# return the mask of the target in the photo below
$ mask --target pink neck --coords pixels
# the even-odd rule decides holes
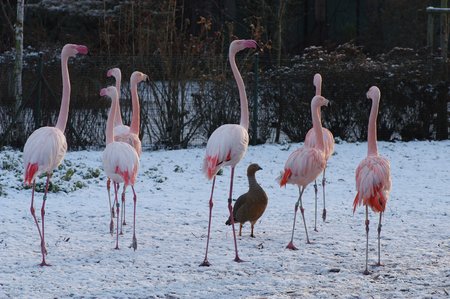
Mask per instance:
[[[378,155],[377,144],[377,117],[379,106],[379,99],[374,98],[376,99],[372,99],[372,103],[368,127],[368,155]]]
[[[60,110],[57,122],[56,127],[57,128],[64,132],[66,127],[67,122],[70,103],[70,98],[71,88],[69,75],[68,68],[68,55],[63,51],[61,54],[62,81],[63,85],[62,98]]]
[[[132,79],[130,83],[131,87],[132,107],[132,119],[130,127],[130,133],[137,134],[139,134],[140,118],[140,108],[139,99],[137,91],[137,83],[135,79]]]
[[[118,96],[118,101],[119,103],[118,108],[116,112],[114,123],[114,127],[115,126],[123,125],[122,117],[121,116],[120,103],[121,87],[121,77],[119,76],[117,76],[115,86],[117,90]]]
[[[318,149],[322,151],[324,150],[323,135],[322,131],[321,118],[321,109],[319,105],[315,103],[314,102],[311,106],[311,112],[314,132],[315,132]]]
[[[237,84],[239,92],[241,110],[241,114],[240,125],[246,129],[247,130],[248,130],[249,124],[249,119],[248,104],[247,97],[243,80],[238,69],[236,65],[235,57],[236,53],[231,51],[229,53],[229,59],[231,68]]]
[[[118,98],[117,94],[111,97],[111,104],[110,113],[109,111],[106,127],[106,144],[112,143],[114,140],[114,133],[113,131],[115,119],[115,115],[117,114],[118,106]]]
[[[321,95],[321,82],[314,87],[316,88],[315,95]],[[320,110],[320,107],[319,108]]]

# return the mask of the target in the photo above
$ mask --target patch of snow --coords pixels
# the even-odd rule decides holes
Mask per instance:
[[[121,250],[114,250],[115,237],[109,234],[109,210],[104,173],[101,169],[101,151],[80,151],[67,153],[64,165],[55,175],[53,183],[64,187],[80,179],[85,184],[79,189],[49,193],[46,206],[47,261],[54,266],[42,268],[37,265],[40,261],[39,237],[30,210],[31,190],[21,189],[21,152],[9,150],[1,150],[0,183],[2,191],[0,198],[0,298],[93,298],[97,297],[120,298],[326,298],[440,298],[447,297],[450,290],[450,241],[449,237],[450,175],[450,141],[379,142],[379,152],[391,161],[393,187],[383,220],[381,239],[381,267],[373,266],[377,258],[377,233],[378,217],[370,211],[369,253],[370,275],[363,275],[365,254],[364,209],[358,208],[353,215],[352,205],[355,194],[354,170],[367,153],[367,142],[350,143],[339,141],[327,167],[327,222],[318,221],[318,232],[313,231],[314,195],[313,186],[308,186],[304,194],[305,215],[312,244],[306,245],[302,219],[298,217],[294,241],[299,251],[284,249],[290,239],[295,201],[298,197],[298,189],[291,185],[281,189],[275,180],[290,153],[302,144],[269,144],[249,147],[246,157],[238,164],[235,174],[234,198],[247,191],[246,167],[256,161],[264,169],[257,173],[257,179],[269,196],[269,203],[265,213],[255,226],[255,238],[251,238],[249,224],[244,225],[243,236],[238,238],[239,253],[245,263],[233,263],[234,251],[231,227],[224,224],[228,216],[227,203],[230,169],[226,168],[216,181],[209,258],[212,267],[199,267],[204,255],[208,222],[208,206],[211,184],[200,171],[205,148],[168,151],[143,151],[137,185],[137,252],[128,247],[132,236],[132,207],[131,192],[127,192],[126,215],[128,223],[120,240]],[[36,193],[36,209],[39,216],[43,193]],[[76,171],[68,182],[62,179],[69,167]],[[83,176],[89,169],[101,171],[98,177]],[[323,196],[319,186],[319,199]]]

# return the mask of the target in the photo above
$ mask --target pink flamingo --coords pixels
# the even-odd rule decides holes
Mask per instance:
[[[391,187],[390,164],[388,160],[378,154],[377,145],[377,135],[376,124],[380,98],[381,94],[378,87],[372,86],[367,93],[367,98],[371,99],[372,103],[368,128],[368,150],[367,157],[361,161],[356,170],[356,184],[357,194],[354,200],[353,207],[353,214],[357,206],[363,204],[366,206],[366,218],[365,222],[366,228],[366,266],[364,274],[369,274],[368,267],[368,236],[369,230],[368,207],[370,206],[373,211],[380,213],[378,229],[378,261],[377,265],[380,266],[380,240],[382,213],[384,212],[390,191]]]
[[[335,142],[333,134],[326,128],[322,128],[325,158],[326,162],[334,152],[334,148]],[[305,138],[305,145],[309,147],[317,147],[316,136],[313,128],[308,131],[308,132]],[[325,175],[327,164],[325,164],[322,181],[323,193],[323,211],[322,218],[324,222],[326,219],[325,196],[325,186],[326,180]],[[320,74],[315,74],[313,82],[316,88],[316,95],[321,95],[322,78]],[[314,181],[315,199],[315,213],[314,230],[317,231],[317,203],[318,199],[317,195],[318,189],[316,180]],[[319,105],[317,113],[321,113]]]
[[[291,240],[286,248],[293,250],[297,250],[293,243],[294,232],[298,207],[300,202],[300,209],[304,224],[306,234],[307,244],[310,244],[304,214],[304,209],[302,203],[302,195],[307,185],[316,179],[321,172],[325,169],[326,162],[324,150],[324,146],[320,115],[319,111],[321,106],[328,105],[328,100],[321,96],[317,95],[313,97],[311,104],[311,109],[313,128],[317,137],[317,145],[314,147],[310,147],[306,145],[298,149],[291,154],[285,164],[284,171],[279,178],[280,182],[280,186],[284,186],[288,183],[298,185],[300,195],[298,200],[295,205],[295,209]]]
[[[63,92],[60,110],[56,126],[52,127],[48,126],[39,128],[32,133],[27,140],[24,147],[23,154],[24,166],[25,170],[24,175],[24,183],[29,186],[32,185],[32,197],[30,210],[36,224],[40,236],[42,259],[41,266],[50,266],[46,262],[45,257],[47,253],[45,241],[44,219],[45,211],[45,207],[50,179],[53,171],[62,161],[67,150],[67,143],[64,133],[68,117],[68,113],[70,104],[70,95],[71,89],[68,68],[68,58],[74,57],[78,54],[88,54],[88,48],[82,45],[66,44],[63,48],[61,54],[61,64],[62,72]],[[41,229],[36,218],[34,204],[35,178],[42,173],[47,173],[47,178],[41,211],[42,225]]]
[[[118,107],[114,119],[114,140],[129,143],[136,151],[139,157],[140,157],[142,151],[141,146],[141,142],[139,138],[140,116],[140,110],[139,97],[137,91],[137,84],[143,81],[148,81],[148,76],[142,72],[134,71],[130,78],[130,85],[132,101],[132,119],[130,127],[123,124],[120,109],[120,104]],[[107,77],[113,76],[116,81],[116,88],[119,95],[121,80],[121,71],[117,68],[112,68],[107,73]],[[111,206],[110,191],[110,179],[108,178],[107,182],[108,198],[109,198],[111,214],[110,231],[112,234],[114,225],[113,219],[114,215],[114,210]],[[122,235],[122,225],[126,225],[125,216],[125,191],[122,194],[122,217],[120,233]]]
[[[234,261],[241,262],[238,253],[232,206],[232,194],[234,170],[236,165],[244,156],[248,146],[249,138],[247,130],[249,123],[248,103],[244,83],[236,64],[235,58],[236,53],[247,48],[257,48],[257,43],[253,40],[235,40],[230,44],[229,51],[229,57],[230,65],[238,87],[240,99],[241,113],[240,124],[226,124],[221,126],[214,131],[207,142],[206,153],[203,164],[203,170],[209,180],[213,178],[211,193],[209,203],[209,215],[208,232],[205,257],[203,262],[199,266],[210,266],[207,256],[210,236],[211,218],[213,203],[213,194],[216,176],[217,172],[223,167],[227,166],[231,166],[231,176],[228,205],[233,233],[235,252],[235,257]]]
[[[135,149],[128,143],[120,141],[114,141],[113,129],[115,116],[117,111],[118,103],[118,95],[116,87],[112,86],[101,89],[100,96],[107,96],[111,98],[112,102],[111,107],[106,126],[106,147],[103,153],[102,161],[104,169],[108,177],[113,181],[115,194],[115,198],[114,203],[116,204],[117,222],[119,221],[119,209],[118,196],[119,184],[123,182],[123,193],[125,192],[128,185],[130,185],[133,191],[134,211],[134,220],[132,246],[135,251],[137,248],[137,241],[135,231],[135,226],[136,204],[137,198],[134,186],[137,175],[139,164],[139,158]],[[116,245],[115,249],[119,249],[118,241],[119,231],[119,227],[117,224],[116,238]]]

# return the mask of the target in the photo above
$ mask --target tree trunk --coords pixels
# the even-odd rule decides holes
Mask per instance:
[[[279,2],[279,6],[277,22],[277,65],[280,66],[281,64],[282,44],[282,37],[283,21],[285,10],[287,0],[286,1],[280,0]]]
[[[17,0],[17,16],[15,26],[15,64],[14,71],[15,85],[14,89],[15,97],[15,113],[17,117],[16,122],[15,120],[16,125],[15,129],[12,135],[14,140],[13,143],[17,144],[23,141],[24,130],[23,129],[23,114],[21,110],[22,103],[23,99],[22,84],[23,56],[23,34],[24,12],[24,0]]]

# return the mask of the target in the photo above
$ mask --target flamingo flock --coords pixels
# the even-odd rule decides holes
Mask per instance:
[[[120,108],[121,82],[122,76],[120,68],[114,68],[107,71],[107,77],[114,77],[115,85],[100,89],[100,96],[108,98],[112,101],[105,128],[106,145],[102,155],[102,163],[107,179],[111,236],[116,229],[115,249],[119,249],[119,235],[123,235],[123,225],[126,225],[125,216],[125,196],[127,188],[131,188],[133,195],[133,232],[131,248],[137,250],[136,225],[136,212],[137,196],[135,185],[140,165],[141,143],[139,136],[140,114],[138,83],[150,80],[146,74],[136,71],[130,76],[130,86],[132,102],[132,118],[130,126],[123,125]],[[70,81],[68,69],[68,58],[89,53],[85,45],[68,44],[63,47],[61,54],[61,62],[63,91],[59,116],[55,127],[42,127],[33,132],[26,141],[23,152],[24,170],[24,184],[32,186],[30,211],[38,230],[42,260],[39,266],[51,266],[46,260],[47,251],[45,237],[45,210],[49,185],[53,170],[60,165],[67,150],[67,143],[64,133],[67,121],[70,101]],[[229,46],[229,62],[239,92],[241,115],[239,124],[225,124],[219,127],[213,132],[208,140],[203,161],[203,171],[208,180],[212,180],[209,202],[209,212],[205,254],[201,266],[210,266],[208,255],[212,219],[213,197],[217,173],[228,165],[231,169],[228,197],[228,207],[229,217],[227,222],[232,228],[235,262],[244,262],[239,256],[235,228],[235,221],[239,213],[233,211],[232,198],[235,169],[246,153],[249,140],[248,130],[249,124],[248,102],[244,82],[236,63],[236,54],[246,49],[255,49],[259,47],[255,40],[234,40]],[[320,74],[315,74],[313,82],[316,90],[311,102],[311,111],[312,127],[306,135],[304,145],[290,154],[277,181],[281,187],[291,184],[298,187],[299,195],[295,204],[291,238],[286,248],[293,250],[299,249],[294,245],[294,235],[298,208],[302,216],[307,244],[311,243],[309,239],[302,196],[308,185],[314,182],[315,196],[315,213],[314,230],[317,231],[317,210],[318,190],[316,180],[322,173],[322,185],[323,205],[322,220],[326,220],[325,196],[326,170],[328,162],[334,151],[334,137],[330,130],[322,127],[321,108],[329,104],[329,100],[321,95],[322,78]],[[391,187],[390,162],[378,154],[376,123],[381,93],[378,87],[372,86],[367,93],[367,98],[372,101],[369,119],[367,157],[363,159],[356,169],[356,196],[353,203],[353,213],[360,204],[365,206],[366,253],[364,274],[369,274],[368,261],[369,207],[379,215],[378,236],[378,261],[377,265],[381,265],[380,240],[382,215],[385,210]],[[46,181],[41,210],[41,218],[40,225],[34,208],[36,179],[41,174],[46,174]],[[240,218],[240,233],[244,221],[252,221],[252,237],[254,223],[264,212],[267,202],[267,197],[263,191],[265,198],[258,212],[254,219]],[[262,190],[254,178],[254,173],[262,167],[253,163],[248,169],[255,168],[251,173],[256,185]],[[111,181],[114,189],[114,201],[111,200]],[[236,204],[235,209],[242,205]],[[120,185],[123,189],[120,195]]]

